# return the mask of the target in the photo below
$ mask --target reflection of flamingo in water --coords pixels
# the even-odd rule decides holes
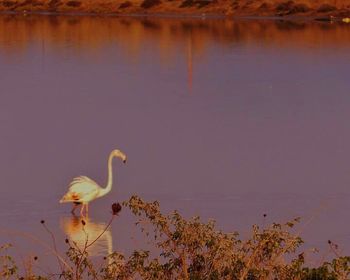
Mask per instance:
[[[86,208],[86,213],[88,213],[88,203],[93,200],[97,198],[101,197],[105,195],[111,191],[113,178],[112,173],[112,161],[114,157],[118,157],[126,164],[126,155],[122,152],[118,150],[113,150],[110,154],[108,161],[108,182],[105,188],[100,187],[96,182],[86,176],[82,176],[74,178],[72,182],[70,183],[68,192],[64,195],[60,201],[60,203],[69,202],[73,202],[74,204],[72,211],[73,215],[75,210],[82,203],[82,207],[80,213],[82,216],[85,206]]]
[[[102,256],[111,255],[113,251],[113,245],[112,234],[110,228],[107,228],[107,224],[103,223],[97,223],[93,222],[88,218],[84,218],[85,225],[82,224],[83,219],[79,217],[73,215],[72,217],[63,217],[61,220],[61,227],[70,240],[73,241],[80,250],[84,250],[84,247],[88,244],[92,244],[87,249],[89,256]]]

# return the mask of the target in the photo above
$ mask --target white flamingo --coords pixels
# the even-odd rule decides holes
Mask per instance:
[[[82,203],[80,214],[83,215],[84,208],[87,214],[88,212],[88,203],[96,199],[105,195],[111,191],[112,187],[113,180],[112,169],[112,161],[114,157],[118,157],[126,164],[126,155],[119,150],[113,150],[110,154],[108,160],[108,182],[105,188],[100,187],[96,182],[86,176],[82,176],[74,178],[72,182],[69,184],[69,188],[68,192],[64,195],[60,201],[60,203],[73,202],[74,204],[72,211],[73,215],[76,208]]]

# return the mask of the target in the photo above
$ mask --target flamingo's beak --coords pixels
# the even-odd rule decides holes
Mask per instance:
[[[125,159],[124,158],[123,163],[126,164],[127,160]]]

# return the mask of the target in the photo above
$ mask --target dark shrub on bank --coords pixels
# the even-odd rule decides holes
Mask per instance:
[[[141,5],[142,8],[146,9],[151,8],[160,4],[161,4],[161,1],[159,0],[144,0],[142,4]]]
[[[294,1],[286,1],[288,2],[283,2],[278,4],[275,9],[277,13],[277,15],[287,15],[301,13],[305,13],[311,10],[311,8],[305,4],[301,3],[296,4]]]
[[[322,13],[329,12],[336,10],[336,7],[328,4],[324,4],[320,6],[317,11],[318,12]]]
[[[72,7],[80,7],[82,3],[78,1],[68,1],[66,4],[67,6]]]
[[[119,9],[124,9],[132,6],[132,3],[128,1],[121,3],[119,7]]]
[[[16,5],[17,2],[9,1],[3,1],[2,4],[4,7],[10,7]]]
[[[197,4],[196,2],[198,8],[202,8],[207,6],[213,2],[214,1],[208,0],[199,0],[198,2],[197,0]]]
[[[61,6],[61,4],[60,0],[51,0],[48,4],[51,11],[54,11],[60,4]]]
[[[180,8],[192,7],[194,5],[194,1],[192,0],[186,0],[182,2],[180,6]]]
[[[215,0],[186,0],[182,2],[179,7],[182,8],[192,7],[196,6],[198,8],[202,8],[209,5],[209,4],[216,3],[218,2]]]
[[[293,7],[293,12],[298,13],[303,13],[307,12],[311,10],[311,8],[305,4],[298,4]]]
[[[45,4],[43,2],[37,1],[33,1],[31,5],[34,7],[37,6],[42,6]]]
[[[259,10],[267,10],[271,7],[270,6],[268,3],[264,2],[259,6]]]
[[[277,12],[286,12],[290,10],[294,5],[294,1],[287,1],[285,2],[284,2],[277,4],[276,9]]]

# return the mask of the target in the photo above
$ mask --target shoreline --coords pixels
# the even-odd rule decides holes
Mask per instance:
[[[350,23],[350,5],[342,5],[338,7],[327,4],[312,6],[308,6],[305,1],[286,1],[270,0],[269,4],[260,0],[248,1],[253,4],[242,6],[238,5],[244,0],[237,0],[229,2],[226,0],[172,0],[168,1],[154,0],[99,0],[92,2],[94,0],[87,0],[80,2],[82,0],[2,0],[0,3],[0,15],[43,15],[88,16],[125,17],[151,17],[174,18],[191,18],[222,19],[233,18],[231,19],[268,20],[313,21],[342,21],[345,23]],[[235,2],[238,6],[231,4]]]
[[[327,22],[350,23],[350,18],[341,16],[326,16],[322,15],[316,16],[251,16],[239,16],[235,15],[231,16],[220,14],[188,14],[166,13],[132,13],[128,14],[110,13],[81,12],[62,12],[40,11],[31,11],[26,10],[24,11],[0,11],[0,16],[12,16],[21,16],[19,15],[28,16],[32,15],[35,16],[63,16],[82,17],[86,16],[93,17],[103,17],[110,18],[108,17],[125,18],[151,18],[174,19],[206,19],[210,20],[221,19],[244,20],[252,20],[285,21],[313,22],[317,21],[322,22]]]

